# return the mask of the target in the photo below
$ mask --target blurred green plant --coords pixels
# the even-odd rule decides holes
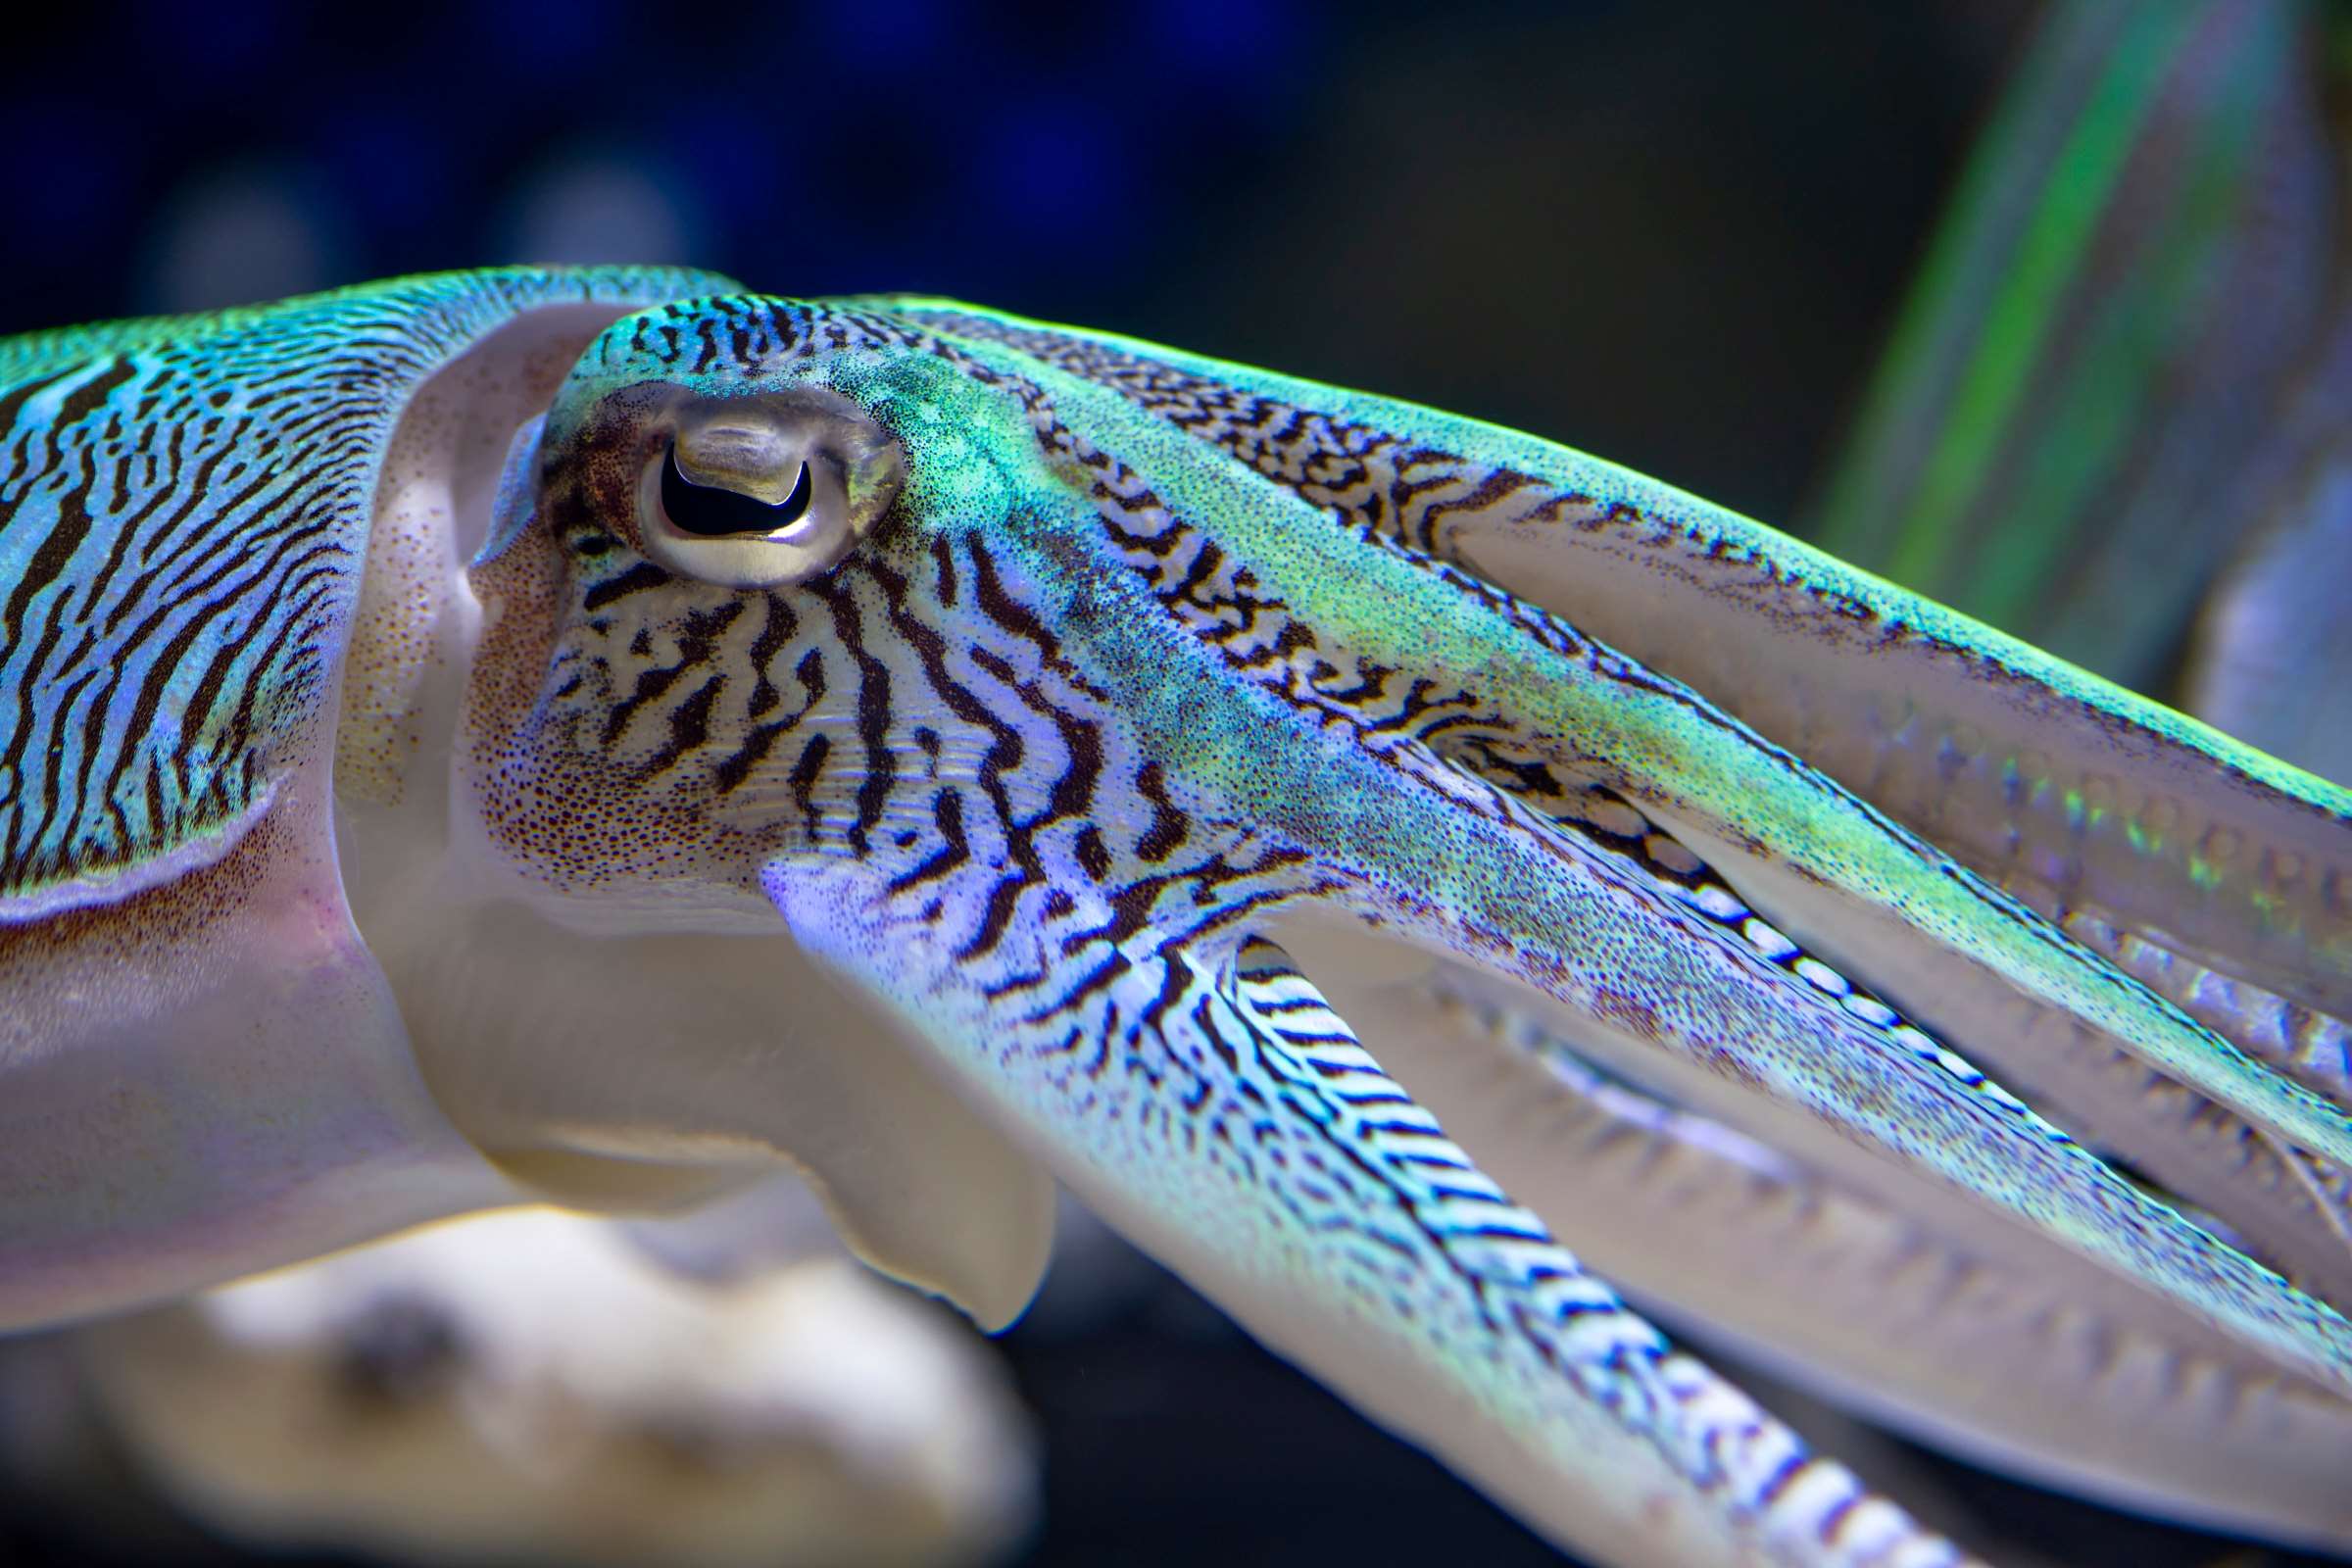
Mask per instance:
[[[2352,454],[2341,435],[2352,401],[2352,320],[2341,285],[2352,18],[2328,0],[2065,0],[2053,6],[1966,168],[1841,456],[1832,466],[1808,531],[1823,547],[2123,682],[2171,700],[2314,771],[2352,778]]]

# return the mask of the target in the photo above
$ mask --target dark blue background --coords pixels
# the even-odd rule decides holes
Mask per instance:
[[[2023,15],[2022,0],[1886,7],[1859,1],[1421,6],[1319,0],[1146,0],[1095,8],[866,0],[789,6],[559,0],[385,6],[147,0],[118,8],[54,7],[0,39],[0,329],[216,305],[404,271],[506,260],[691,260],[782,294],[917,288],[1128,331],[1494,416],[1607,454],[1769,516],[1788,513],[1814,467]]]

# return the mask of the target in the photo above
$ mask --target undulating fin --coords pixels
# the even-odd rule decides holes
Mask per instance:
[[[116,1308],[328,1250],[436,1215],[509,1200],[514,1191],[450,1125],[418,1077],[391,990],[353,929],[337,864],[331,805],[337,693],[387,447],[413,393],[455,360],[495,368],[504,343],[544,351],[550,331],[577,346],[625,311],[719,284],[706,274],[641,270],[514,270],[421,278],[207,317],[129,322],[7,341],[0,353],[0,1189],[10,1196],[0,1246],[0,1324]]]
[[[2311,368],[2334,306],[2343,168],[2321,97],[2326,11],[2317,5],[2230,0],[2141,6],[2064,0],[2050,9],[1964,172],[1813,520],[1798,530],[1830,552],[2139,690],[2154,689],[2178,656],[2182,626],[2290,465],[2275,438],[2290,393]]]

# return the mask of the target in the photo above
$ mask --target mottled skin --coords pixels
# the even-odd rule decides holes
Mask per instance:
[[[1586,1250],[1667,1311],[1723,1321],[1885,1416],[2091,1490],[2303,1541],[2352,1543],[2338,1486],[2352,1440],[2343,1056],[2352,982],[2352,797],[1740,518],[1556,445],[1405,405],[938,301],[780,301],[689,273],[511,271],[406,280],[280,307],[0,345],[9,794],[0,809],[0,1315],[28,1324],[160,1297],[430,1216],[534,1196],[616,1210],[678,1203],[799,1164],[865,1257],[1006,1322],[1043,1266],[1049,1170],[1265,1338],[1560,1540],[1611,1562],[1942,1563],[1963,1560],[1666,1341],[1560,1245]],[[749,588],[696,576],[694,545],[649,544],[665,453],[708,455],[666,411],[821,401],[904,458],[886,512],[810,576]],[[762,506],[793,489],[789,462],[725,477]]]

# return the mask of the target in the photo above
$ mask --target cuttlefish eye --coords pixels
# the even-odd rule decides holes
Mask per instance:
[[[676,529],[705,538],[723,538],[736,535],[770,536],[788,529],[808,514],[812,488],[808,465],[803,460],[791,491],[782,502],[771,504],[717,485],[702,485],[686,477],[678,466],[675,441],[667,448],[667,462],[662,471],[660,498],[662,513]]]
[[[768,589],[803,582],[832,567],[880,519],[903,481],[904,462],[897,441],[853,402],[822,389],[804,387],[776,393],[727,399],[694,399],[673,410],[672,428],[645,464],[636,493],[637,532],[645,556],[672,572],[720,586]]]

